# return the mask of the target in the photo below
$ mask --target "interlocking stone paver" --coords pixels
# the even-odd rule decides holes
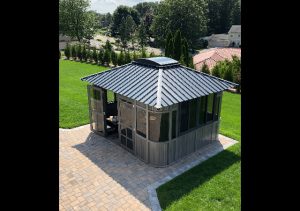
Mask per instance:
[[[216,153],[221,151],[228,146],[232,145],[232,141],[226,137],[220,135],[220,141],[206,146],[202,149],[190,155],[168,167],[164,168],[157,168],[149,166],[124,149],[112,142],[91,132],[88,124],[74,129],[60,129],[59,134],[59,184],[59,194],[60,210],[107,210],[111,211],[116,210],[151,210],[151,207],[155,207],[160,208],[155,195],[152,197],[149,196],[149,188],[155,188],[174,177],[195,165],[206,157],[209,157]]]

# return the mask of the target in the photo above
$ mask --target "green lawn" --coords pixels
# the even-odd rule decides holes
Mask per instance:
[[[241,210],[240,189],[241,189],[240,172],[241,171],[240,164],[240,143],[238,143],[231,147],[181,175],[175,178],[169,182],[161,186],[157,189],[158,197],[163,210],[172,210],[176,211],[181,210],[195,210],[199,211],[216,210]],[[224,92],[222,104],[221,123],[220,133],[233,138],[239,141],[241,140],[241,95]]]
[[[82,77],[102,71],[106,70],[107,68],[95,65],[65,60],[60,60],[59,63],[59,128],[71,128],[89,123],[88,108],[87,89],[86,87],[87,83],[80,80]]]

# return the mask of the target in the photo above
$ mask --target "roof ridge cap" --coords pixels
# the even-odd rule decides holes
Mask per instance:
[[[157,89],[157,98],[155,107],[157,108],[161,108],[162,107],[161,104],[161,100],[162,86],[162,82],[163,68],[159,68],[158,70],[158,74]]]

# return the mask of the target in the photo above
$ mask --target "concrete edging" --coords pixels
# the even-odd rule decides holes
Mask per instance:
[[[192,162],[187,164],[181,168],[177,170],[172,172],[171,174],[160,180],[152,184],[147,187],[149,198],[151,209],[153,211],[160,211],[162,210],[158,199],[156,189],[160,186],[166,183],[176,177],[206,160],[221,152],[222,151],[235,144],[239,142],[235,140],[225,136],[219,134],[219,137],[223,137],[221,138],[226,139],[231,142],[227,144],[225,144],[223,149],[218,149],[212,152],[207,152],[196,160]]]

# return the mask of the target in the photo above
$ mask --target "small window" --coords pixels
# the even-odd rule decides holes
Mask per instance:
[[[172,139],[173,139],[177,137],[176,131],[177,127],[177,111],[175,110],[173,111],[172,112]]]
[[[131,128],[132,128],[133,116],[133,105],[130,103],[125,102],[121,101],[120,102],[120,123],[125,125]]]
[[[188,130],[188,126],[189,112],[189,105],[188,101],[183,101],[185,102],[180,103],[180,132],[184,132],[184,131]]]
[[[149,139],[152,141],[161,142],[170,140],[169,139],[169,113],[159,113],[149,112]]]
[[[214,94],[211,94],[207,96],[207,107],[206,118],[206,122],[212,121],[213,119],[213,106]]]
[[[138,134],[146,138],[146,112],[145,110],[138,107],[137,106],[137,110],[136,125],[136,130],[137,134]]]
[[[197,115],[196,117],[197,107],[197,99],[192,99],[194,100],[189,101],[189,129],[194,128],[196,125],[196,121]]]
[[[205,123],[206,119],[206,110],[207,96],[204,96],[200,98],[200,105],[199,112],[200,110],[199,115],[199,124],[201,125]]]

